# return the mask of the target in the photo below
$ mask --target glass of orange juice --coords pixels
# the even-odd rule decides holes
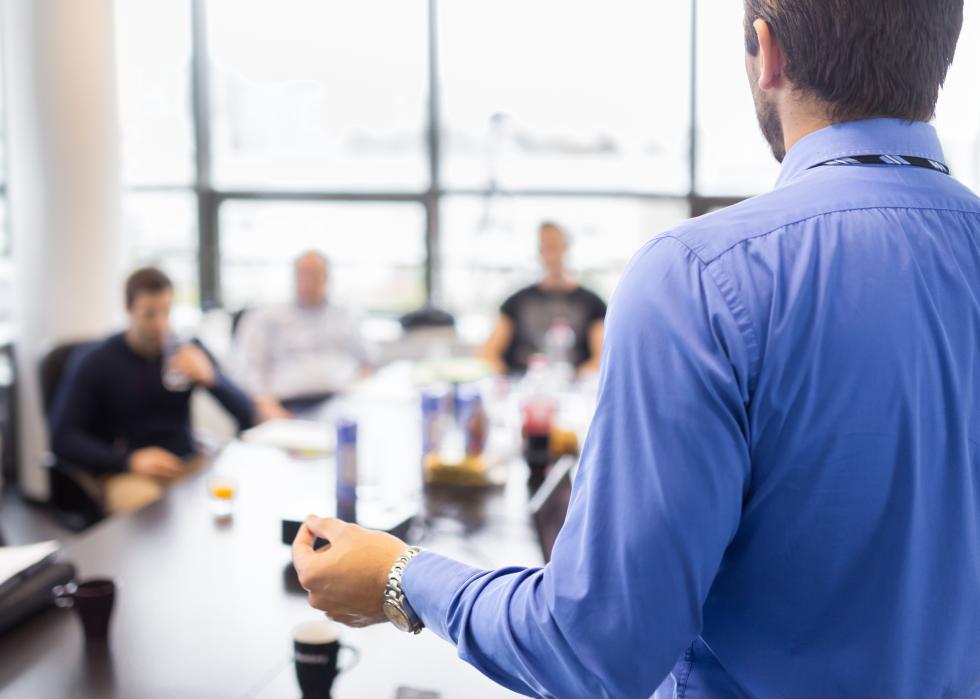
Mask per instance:
[[[226,475],[214,475],[209,478],[207,484],[211,510],[216,519],[223,520],[231,519],[234,501],[237,494],[237,484],[234,479]]]

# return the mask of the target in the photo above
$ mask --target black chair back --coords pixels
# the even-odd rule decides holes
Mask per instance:
[[[95,343],[84,341],[61,343],[45,354],[40,363],[40,384],[42,396],[42,407],[46,418],[50,415],[63,375],[74,350],[90,346]]]
[[[101,502],[94,498],[87,488],[82,485],[76,475],[77,468],[61,462],[51,454],[48,462],[49,490],[50,505],[57,520],[64,526],[75,531],[81,531],[104,518],[105,512]],[[59,344],[49,351],[42,359],[39,366],[42,403],[45,419],[49,418],[51,410],[57,398],[65,372],[76,351],[83,350],[95,344],[86,340]]]
[[[455,328],[455,319],[451,314],[444,310],[434,306],[429,305],[425,305],[416,310],[405,314],[399,320],[403,330],[407,332],[415,330],[434,328]]]
[[[231,313],[231,334],[232,338],[236,338],[243,318],[247,315],[250,310],[250,307],[243,307]]]

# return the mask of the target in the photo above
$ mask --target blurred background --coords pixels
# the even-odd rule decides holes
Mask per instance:
[[[176,281],[177,323],[191,326],[213,308],[231,312],[289,298],[292,260],[299,251],[316,246],[332,258],[331,294],[363,314],[368,334],[378,342],[398,342],[397,317],[430,302],[454,314],[463,343],[482,342],[505,295],[537,274],[535,225],[543,219],[560,221],[572,236],[571,262],[581,281],[608,299],[625,264],[642,241],[688,218],[770,189],[779,170],[757,128],[743,65],[742,4],[736,0],[668,3],[484,0],[364,0],[344,3],[302,0],[104,0],[69,10],[70,3],[4,1],[0,108],[0,322],[7,340],[39,345],[70,332],[82,309],[104,304],[121,318],[117,288],[126,271],[139,265],[158,264]],[[980,185],[980,104],[975,77],[980,64],[980,7],[967,2],[965,27],[935,119],[954,174],[974,189]],[[102,296],[70,293],[95,276],[105,280]],[[37,291],[40,259],[54,270],[44,292]],[[94,312],[84,329],[110,325],[108,314]]]
[[[335,294],[372,314],[398,315],[431,298],[461,317],[490,318],[507,291],[534,275],[534,225],[544,218],[561,221],[574,236],[573,263],[586,282],[608,297],[624,264],[642,241],[682,220],[770,189],[778,170],[757,130],[743,65],[740,1],[656,4],[617,0],[606,3],[501,0],[460,3],[419,0],[367,0],[356,3],[246,0],[127,0],[117,2],[100,35],[112,38],[116,101],[123,266],[159,263],[178,281],[178,303],[189,308],[238,307],[287,298],[290,260],[302,249],[319,245],[334,259]],[[980,104],[974,84],[980,61],[980,13],[970,3],[958,53],[935,120],[956,176],[975,188],[980,178]],[[4,286],[16,259],[9,232],[17,219],[0,197]],[[0,162],[0,190],[18,175]],[[5,129],[0,108],[0,149],[17,134]],[[10,294],[0,294],[3,319],[11,315]]]

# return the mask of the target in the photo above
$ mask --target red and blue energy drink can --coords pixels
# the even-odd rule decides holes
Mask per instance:
[[[481,395],[478,391],[471,389],[461,395],[461,399],[459,403],[459,423],[464,433],[466,454],[470,456],[478,456],[483,453],[486,445],[488,422]]]

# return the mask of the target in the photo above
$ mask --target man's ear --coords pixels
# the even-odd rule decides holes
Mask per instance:
[[[785,81],[784,72],[785,63],[782,50],[778,42],[772,33],[770,27],[766,21],[760,18],[753,21],[753,28],[756,32],[759,48],[757,59],[759,68],[758,77],[758,86],[763,91],[768,91],[782,87]]]

